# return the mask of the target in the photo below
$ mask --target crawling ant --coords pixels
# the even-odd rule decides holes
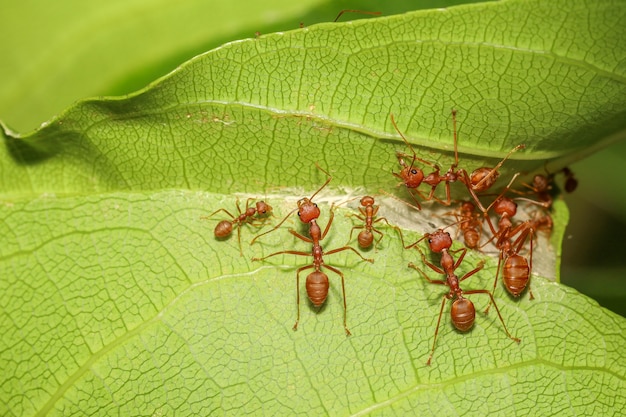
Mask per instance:
[[[498,265],[493,287],[494,292],[497,285],[501,264],[504,286],[512,296],[517,297],[528,287],[530,299],[534,298],[529,282],[532,269],[533,243],[536,230],[551,230],[553,225],[551,216],[547,214],[536,216],[517,225],[513,225],[512,218],[517,214],[517,204],[511,199],[500,195],[493,204],[493,209],[499,217],[497,231],[487,216],[488,223],[495,239],[495,245],[499,252]],[[530,247],[528,259],[520,254],[522,248],[530,237]],[[486,314],[490,306],[485,309]]]
[[[451,201],[450,188],[450,183],[456,181],[459,177],[459,171],[455,172],[458,162],[458,154],[456,144],[456,128],[455,131],[455,161],[444,175],[440,175],[440,169],[438,165],[418,157],[414,149],[398,127],[393,114],[391,114],[392,125],[410,149],[412,154],[411,164],[407,165],[404,159],[408,155],[401,153],[396,154],[398,161],[402,168],[401,173],[393,173],[394,176],[402,180],[419,209],[421,209],[421,205],[411,191],[412,189],[425,200],[429,200],[434,199],[444,205],[449,205]],[[446,192],[446,200],[444,201],[436,197],[434,194],[437,187],[441,182],[445,182]],[[433,168],[433,172],[427,175],[419,168],[414,165],[416,161],[418,161]],[[428,196],[425,196],[417,189],[423,182],[431,186],[431,190]]]
[[[362,225],[354,226],[351,230],[348,242],[352,240],[352,236],[355,229],[363,229],[357,236],[358,245],[363,249],[366,249],[372,246],[374,239],[373,233],[376,233],[380,236],[376,242],[377,245],[383,238],[384,234],[373,225],[379,222],[384,222],[389,226],[400,232],[399,228],[397,226],[391,225],[385,217],[379,217],[374,220],[379,210],[379,206],[375,205],[375,201],[374,197],[369,196],[365,196],[360,199],[361,207],[358,208],[361,214],[353,216],[365,223]],[[401,233],[400,235],[401,239],[403,239]]]
[[[494,291],[497,282],[500,263],[503,257],[506,256],[504,264],[502,268],[503,281],[508,292],[515,297],[519,297],[528,285],[529,294],[531,301],[534,297],[529,282],[532,269],[533,246],[536,230],[551,230],[553,225],[552,219],[550,215],[546,214],[535,218],[527,220],[510,230],[509,236],[516,236],[515,241],[511,242],[507,239],[501,248],[501,253],[499,261],[498,270],[494,283]],[[528,239],[530,239],[529,260],[518,254]]]
[[[485,289],[464,291],[460,288],[460,283],[475,274],[483,268],[484,262],[480,262],[477,267],[458,278],[454,273],[463,260],[467,252],[467,248],[462,248],[456,263],[449,251],[452,245],[450,234],[442,229],[431,234],[427,233],[411,246],[416,246],[422,239],[427,239],[431,252],[441,253],[440,267],[430,263],[422,252],[422,259],[425,264],[434,271],[446,275],[446,280],[434,280],[430,278],[418,267],[412,263],[408,265],[419,272],[429,283],[449,286],[449,292],[443,295],[432,348],[426,365],[430,365],[434,353],[443,310],[447,300],[454,300],[450,312],[452,323],[459,331],[464,332],[472,328],[475,318],[475,308],[472,302],[463,296],[471,294],[487,294],[495,307],[506,334],[512,340],[519,343],[520,339],[512,336],[508,330],[491,292]]]
[[[254,215],[262,216],[272,212],[272,207],[263,201],[256,202],[255,207],[249,207],[249,202],[254,199],[250,198],[246,201],[246,209],[242,212],[237,199],[236,205],[239,215],[234,217],[230,212],[223,208],[217,210],[208,216],[202,216],[201,219],[208,219],[210,218],[219,212],[223,212],[230,216],[232,220],[221,220],[216,226],[214,230],[215,237],[219,239],[227,237],[231,235],[234,226],[237,226],[238,239],[240,254],[240,256],[243,256],[241,244],[241,225],[245,223],[249,224],[253,224],[252,220]]]
[[[522,144],[515,147],[493,168],[485,167],[476,168],[470,175],[465,169],[459,169],[458,141],[456,116],[457,112],[454,108],[452,112],[453,126],[454,160],[447,172],[441,175],[438,165],[418,157],[412,146],[399,129],[392,113],[391,120],[394,127],[411,151],[412,155],[411,165],[407,165],[404,158],[408,156],[402,153],[397,154],[398,161],[402,168],[401,172],[392,174],[401,179],[419,208],[421,208],[420,204],[410,190],[414,189],[424,200],[428,201],[433,199],[444,205],[450,205],[452,201],[451,196],[450,183],[461,181],[473,195],[487,190],[493,186],[499,176],[499,169],[514,152],[526,147]],[[435,196],[435,192],[440,183],[445,183],[446,199],[442,200]],[[431,167],[435,170],[426,176],[420,168],[414,166],[416,160]],[[422,183],[430,185],[431,189],[428,195],[424,196],[417,188]],[[480,208],[484,211],[484,207],[478,202]]]
[[[465,246],[471,249],[478,249],[483,226],[482,217],[476,210],[476,205],[469,201],[463,201],[458,211],[451,213],[455,215],[458,224],[459,230],[463,235]]]
[[[344,312],[344,328],[347,336],[351,335],[347,325],[347,305],[345,291],[345,281],[344,274],[337,268],[324,263],[323,258],[324,253],[320,242],[327,235],[334,218],[333,205],[331,207],[329,220],[323,232],[317,223],[321,211],[316,204],[312,202],[313,198],[331,181],[332,177],[316,163],[316,167],[327,175],[327,181],[309,198],[302,198],[297,203],[297,208],[291,211],[275,228],[263,234],[270,233],[282,225],[291,215],[296,210],[301,222],[309,225],[309,237],[304,236],[292,229],[288,230],[292,235],[299,239],[312,244],[312,252],[307,252],[288,250],[281,251],[259,258],[252,258],[253,261],[259,261],[282,254],[289,254],[301,256],[313,256],[313,264],[298,268],[296,272],[297,304],[297,318],[292,330],[297,330],[300,318],[300,299],[299,288],[300,272],[309,269],[315,269],[306,278],[306,287],[308,298],[315,307],[321,306],[327,298],[329,287],[328,276],[321,269],[326,268],[340,276],[342,288]],[[357,250],[348,245],[325,252],[329,255],[348,250],[353,252],[363,260],[372,263],[374,259],[367,259],[360,255]],[[260,235],[253,240],[253,242],[257,239]]]

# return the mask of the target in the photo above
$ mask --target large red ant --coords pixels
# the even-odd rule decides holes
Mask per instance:
[[[302,198],[297,203],[298,215],[302,223],[309,225],[309,237],[304,236],[290,228],[288,232],[299,239],[312,244],[312,252],[307,252],[288,250],[281,251],[259,258],[252,258],[253,261],[259,261],[282,254],[289,254],[301,256],[313,256],[313,264],[298,268],[296,272],[297,304],[297,318],[292,330],[297,330],[300,317],[300,299],[299,288],[300,272],[309,269],[315,270],[307,276],[305,285],[309,299],[315,307],[321,306],[327,298],[329,287],[328,275],[321,271],[322,267],[326,268],[340,276],[342,288],[344,312],[344,328],[347,336],[351,335],[347,325],[347,305],[345,291],[345,279],[343,273],[335,267],[324,263],[323,258],[324,253],[320,242],[327,235],[334,218],[334,206],[331,207],[329,220],[323,232],[317,223],[320,213],[318,206],[311,201],[332,179],[329,173],[316,164],[317,168],[327,175],[327,181],[309,198]],[[329,255],[347,250],[352,251],[363,260],[373,263],[373,259],[367,259],[360,255],[357,250],[349,246],[344,246],[325,253]],[[273,229],[263,234],[269,233],[279,228],[296,209],[294,209]],[[257,239],[260,235],[253,239],[252,243]]]
[[[530,299],[534,298],[529,282],[532,269],[533,243],[536,230],[552,230],[552,219],[550,215],[546,214],[529,219],[514,226],[512,220],[517,212],[517,204],[511,199],[500,195],[492,205],[495,212],[499,217],[497,231],[488,216],[486,218],[495,239],[495,246],[500,251],[496,275],[494,281],[493,292],[497,285],[501,265],[504,285],[508,292],[516,298],[528,287]],[[520,254],[522,248],[530,237],[530,247],[528,260]],[[486,308],[485,313],[489,310],[490,305]]]
[[[431,252],[441,253],[441,268],[429,262],[422,252],[422,259],[425,265],[437,273],[446,275],[446,280],[434,280],[430,278],[418,267],[410,262],[409,267],[417,270],[429,283],[449,286],[449,292],[443,296],[431,351],[426,365],[430,365],[434,352],[444,306],[447,300],[454,300],[450,312],[453,325],[460,331],[465,332],[472,328],[475,318],[475,308],[472,302],[463,295],[476,294],[487,294],[495,307],[506,334],[512,340],[519,343],[520,339],[512,336],[508,330],[491,292],[485,289],[464,291],[460,288],[460,283],[475,274],[483,268],[484,262],[480,262],[477,267],[458,278],[454,273],[463,260],[467,252],[466,248],[461,248],[461,254],[455,262],[449,251],[452,245],[450,234],[441,229],[431,234],[427,233],[424,237],[410,246],[416,246],[422,239],[427,239]]]
[[[411,151],[412,155],[411,165],[407,165],[404,159],[409,155],[401,153],[397,154],[398,161],[402,168],[401,172],[392,174],[401,179],[419,208],[421,207],[415,196],[409,191],[414,189],[425,201],[433,199],[442,204],[451,205],[451,195],[450,184],[458,180],[464,183],[472,195],[485,191],[493,186],[499,175],[499,170],[502,164],[515,152],[526,147],[522,144],[511,149],[503,159],[493,168],[485,167],[476,168],[470,175],[465,169],[457,169],[459,164],[457,127],[456,116],[457,112],[453,108],[452,113],[453,123],[454,161],[447,172],[441,175],[438,165],[418,157],[412,146],[397,126],[393,114],[391,114],[391,120],[394,127]],[[445,184],[446,199],[442,200],[435,196],[436,189],[441,183]],[[414,165],[416,160],[431,167],[435,170],[427,175],[419,168]],[[431,189],[428,196],[424,196],[417,188],[422,183],[430,185]],[[480,208],[485,210],[479,201]]]
[[[221,220],[216,226],[214,230],[215,237],[219,239],[225,238],[231,235],[234,226],[237,226],[237,230],[240,255],[243,256],[241,244],[241,225],[245,223],[249,224],[253,224],[251,220],[256,213],[259,216],[265,215],[272,212],[272,207],[263,201],[256,202],[255,207],[249,207],[249,202],[254,199],[250,198],[246,201],[246,209],[242,212],[237,199],[236,204],[239,215],[234,217],[230,212],[223,208],[217,210],[208,216],[202,216],[201,219],[208,219],[210,218],[219,212],[223,212],[230,216],[232,220]]]

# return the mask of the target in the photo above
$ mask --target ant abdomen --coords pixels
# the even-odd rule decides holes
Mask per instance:
[[[450,313],[453,324],[458,330],[463,332],[467,331],[472,328],[475,318],[475,309],[473,303],[469,300],[465,298],[459,298],[453,302]]]
[[[467,247],[475,249],[478,248],[479,243],[480,239],[480,233],[475,229],[466,229],[468,230],[464,230],[463,235],[465,243]]]
[[[515,297],[518,297],[523,292],[527,285],[529,280],[530,270],[528,262],[525,257],[515,254],[507,258],[503,268],[504,282],[507,291]]]
[[[491,187],[496,181],[499,175],[499,173],[490,168],[484,167],[477,169],[471,173],[470,178],[471,185],[474,191],[479,192],[485,191]]]
[[[327,275],[320,271],[315,271],[307,276],[306,281],[306,290],[309,298],[312,303],[315,307],[321,306],[325,301],[327,297],[329,288],[329,281]]]
[[[364,230],[358,234],[358,238],[357,238],[359,246],[364,249],[368,248],[372,245],[374,238],[372,231]]]
[[[221,238],[226,237],[230,235],[233,229],[233,225],[232,221],[224,220],[219,222],[216,226],[214,230],[214,233],[215,237]]]

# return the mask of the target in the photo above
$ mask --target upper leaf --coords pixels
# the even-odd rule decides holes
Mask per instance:
[[[259,190],[259,183],[269,187],[301,185],[302,171],[317,161],[333,169],[340,184],[376,189],[393,185],[388,168],[395,165],[395,150],[406,150],[388,120],[392,112],[406,136],[421,148],[424,157],[447,165],[452,147],[451,108],[459,110],[459,143],[464,167],[470,169],[498,159],[517,144],[526,143],[527,149],[512,156],[518,161],[506,164],[507,171],[543,169],[546,159],[567,157],[624,134],[626,101],[623,60],[626,51],[623,2],[612,1],[555,5],[537,1],[506,1],[419,12],[340,25],[328,24],[228,44],[190,61],[165,78],[130,98],[90,100],[78,104],[43,128],[27,136],[7,133],[9,154],[2,155],[2,181],[6,193],[41,192],[84,192],[125,189],[154,189],[178,187],[226,192]]]

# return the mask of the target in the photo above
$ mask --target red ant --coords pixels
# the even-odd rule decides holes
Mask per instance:
[[[508,330],[491,292],[485,289],[464,291],[460,288],[460,283],[475,274],[483,268],[484,262],[480,262],[477,267],[458,278],[454,273],[463,260],[467,252],[467,248],[460,249],[461,253],[456,263],[449,251],[452,245],[450,234],[439,228],[434,234],[426,233],[424,237],[410,246],[416,246],[422,239],[427,239],[431,252],[441,253],[441,268],[429,262],[422,252],[422,260],[427,266],[437,273],[446,275],[446,280],[432,280],[418,267],[411,262],[408,266],[420,272],[429,283],[449,286],[449,292],[443,296],[431,351],[426,365],[430,365],[434,352],[444,306],[447,300],[454,300],[450,312],[453,325],[460,331],[465,332],[472,328],[475,318],[475,308],[472,302],[463,295],[476,294],[487,294],[494,305],[507,336],[512,340],[519,343],[520,339],[512,336]]]
[[[366,249],[372,245],[374,240],[374,236],[372,232],[376,233],[380,236],[375,244],[378,244],[383,237],[383,233],[374,227],[374,224],[383,221],[389,226],[400,232],[399,228],[397,226],[391,225],[385,217],[379,217],[374,221],[374,217],[378,214],[379,206],[375,205],[375,201],[374,197],[369,196],[365,196],[360,199],[361,207],[358,208],[361,214],[353,216],[365,223],[362,225],[354,226],[351,230],[348,242],[352,239],[352,236],[355,229],[363,229],[358,235],[357,240],[360,247]],[[401,233],[400,235],[401,239],[403,239]]]
[[[392,113],[391,120],[395,129],[412,152],[412,160],[410,165],[407,165],[404,159],[408,155],[401,153],[397,154],[398,161],[402,168],[401,172],[392,174],[402,180],[419,209],[422,209],[420,204],[410,190],[414,189],[424,200],[429,200],[433,199],[445,205],[449,205],[451,201],[450,190],[450,183],[456,181],[459,177],[459,171],[455,172],[458,162],[458,155],[456,143],[456,128],[455,131],[455,161],[444,175],[440,175],[440,169],[438,165],[418,157],[412,146],[399,129]],[[446,200],[442,201],[434,195],[435,190],[441,182],[445,182],[446,192]],[[433,168],[433,172],[425,176],[423,171],[419,168],[414,166],[416,160]],[[424,196],[417,188],[423,182],[431,186],[431,190],[428,196]]]
[[[230,212],[223,208],[217,210],[208,216],[202,216],[201,219],[208,219],[219,212],[224,212],[233,219],[231,220],[222,220],[215,226],[214,234],[216,238],[225,238],[231,235],[234,226],[237,225],[238,241],[239,243],[240,255],[243,256],[241,244],[241,225],[245,223],[252,224],[251,219],[256,214],[259,216],[267,214],[272,212],[272,207],[263,201],[257,201],[255,207],[249,207],[249,202],[254,199],[250,198],[246,200],[246,207],[244,212],[241,211],[238,200],[236,201],[236,205],[239,215],[234,217]]]
[[[414,189],[426,201],[433,199],[444,205],[450,205],[451,199],[450,183],[457,181],[463,182],[472,194],[485,191],[493,186],[499,175],[498,171],[503,164],[514,152],[526,148],[523,144],[516,146],[493,168],[484,167],[478,168],[469,174],[463,169],[457,169],[459,163],[457,127],[456,116],[457,112],[453,108],[452,113],[453,122],[454,162],[442,176],[438,165],[418,157],[414,149],[399,129],[392,113],[391,118],[393,126],[410,149],[412,154],[411,164],[407,165],[404,159],[408,155],[401,153],[397,154],[398,162],[403,168],[400,173],[393,173],[393,175],[401,179],[409,190]],[[436,189],[441,182],[445,183],[446,199],[442,200],[435,196]],[[421,162],[433,168],[433,172],[425,176],[422,170],[414,166],[415,161]],[[422,182],[432,186],[428,196],[424,196],[417,188]],[[418,208],[422,208],[414,195],[409,191]],[[482,205],[479,206],[484,209]]]
[[[511,199],[500,195],[492,205],[499,218],[497,231],[487,216],[488,223],[496,240],[495,245],[500,251],[496,275],[494,281],[493,292],[497,285],[501,264],[504,285],[508,292],[515,297],[519,297],[528,285],[530,300],[534,298],[529,283],[532,266],[533,247],[534,235],[537,230],[548,230],[552,228],[552,218],[547,214],[527,220],[513,227],[511,218],[517,214],[517,204]],[[530,237],[530,252],[528,260],[519,254]],[[490,309],[488,305],[485,314]]]
[[[316,167],[327,175],[327,181],[309,198],[302,198],[297,203],[298,215],[302,223],[309,224],[309,232],[310,238],[302,235],[292,229],[288,230],[292,235],[299,239],[312,244],[312,252],[307,252],[288,250],[276,252],[261,258],[252,258],[253,261],[260,261],[281,254],[288,254],[313,257],[313,263],[297,269],[296,277],[297,299],[297,318],[292,330],[297,330],[300,317],[300,299],[299,288],[300,272],[309,269],[315,270],[307,276],[305,285],[309,299],[315,307],[321,306],[327,298],[329,287],[328,276],[320,270],[324,267],[340,276],[341,280],[344,309],[344,328],[347,336],[351,335],[347,325],[347,305],[345,291],[345,279],[343,274],[339,269],[324,263],[323,258],[324,253],[320,242],[327,235],[334,218],[333,205],[331,207],[329,220],[323,232],[317,223],[320,213],[318,206],[312,200],[333,178],[316,163]],[[349,246],[344,246],[325,253],[329,255],[347,250],[352,251],[363,260],[372,263],[374,259],[367,259],[361,256],[357,250]],[[296,209],[294,209],[273,229],[263,234],[269,233],[279,228]],[[252,241],[257,239],[260,235]]]
[[[478,249],[482,232],[483,223],[482,222],[482,217],[476,210],[476,205],[469,201],[463,201],[458,211],[449,213],[446,214],[453,214],[456,218],[459,227],[459,231],[462,232],[465,246],[472,249]]]
[[[538,200],[533,200],[525,198],[517,198],[517,200],[526,201],[543,207],[549,210],[552,206],[553,202],[553,198],[550,192],[552,189],[552,184],[555,174],[541,175],[543,174],[538,174],[533,177],[533,183],[531,184],[522,183],[523,186],[530,189],[531,193],[535,194]],[[559,172],[563,172],[565,179],[565,191],[569,193],[573,192],[577,188],[578,182],[574,176],[573,172],[569,168],[565,167]],[[512,189],[511,191],[518,194],[524,194],[520,192]]]

